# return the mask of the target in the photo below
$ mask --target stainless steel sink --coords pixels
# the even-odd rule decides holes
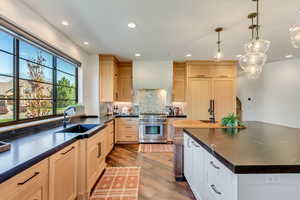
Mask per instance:
[[[60,131],[57,132],[59,133],[84,133],[96,127],[97,126],[99,125],[97,124],[77,124],[79,125],[72,126],[68,128],[64,129]]]

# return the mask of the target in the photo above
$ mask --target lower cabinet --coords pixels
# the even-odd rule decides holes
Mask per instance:
[[[37,164],[6,181],[0,184],[0,200],[48,200],[48,193],[49,189],[48,180],[48,159],[45,159]]]
[[[87,192],[89,193],[106,166],[105,159],[107,151],[107,128],[106,128],[102,130],[97,134],[90,138],[86,141],[86,172],[87,188]]]
[[[197,200],[238,200],[237,195],[237,175],[234,174],[208,152],[188,135],[184,133],[184,174]]]
[[[138,118],[117,118],[116,121],[116,142],[119,143],[138,143],[138,136],[139,132],[138,128]]]
[[[184,174],[193,192],[197,199],[201,199],[201,200],[206,198],[205,189],[204,191],[205,185],[205,180],[204,161],[205,157],[204,152],[204,150],[191,138],[185,134],[184,137]]]
[[[77,169],[78,163],[78,142],[75,142],[56,153],[49,158],[49,200],[73,200],[77,198],[77,185],[78,167]]]

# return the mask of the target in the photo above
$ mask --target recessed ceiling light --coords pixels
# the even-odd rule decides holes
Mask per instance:
[[[191,57],[192,55],[191,54],[187,54],[186,57]]]
[[[300,9],[299,10],[298,8],[297,13],[300,14]]]
[[[136,24],[132,22],[130,22],[129,24],[128,22],[128,27],[132,29],[135,28],[136,28]]]
[[[285,58],[292,58],[294,56],[291,54],[287,55],[286,54]]]
[[[235,57],[239,58],[243,55],[239,54]]]
[[[69,22],[65,20],[64,19],[61,23],[62,25],[67,26],[69,25]]]
[[[139,53],[135,53],[135,57],[140,57],[142,55]]]
[[[82,43],[85,45],[87,45],[90,44],[86,41]]]

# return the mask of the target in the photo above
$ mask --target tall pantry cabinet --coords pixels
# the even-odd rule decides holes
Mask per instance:
[[[235,113],[236,111],[236,61],[224,61],[220,62],[210,61],[188,61],[186,65],[187,67],[187,87],[186,96],[187,108],[187,112],[189,119],[200,120],[208,120],[210,116],[208,110],[210,107],[210,101],[214,101],[215,108],[215,112],[216,120],[221,120],[222,118],[230,113]]]

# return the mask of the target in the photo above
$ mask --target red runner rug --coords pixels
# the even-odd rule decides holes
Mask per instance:
[[[111,167],[107,168],[105,172],[95,188],[95,189],[90,199],[91,200],[138,200],[138,195],[140,175],[140,167]]]
[[[165,152],[173,152],[174,150],[174,145],[172,144],[140,144],[139,147],[139,152],[146,153]]]

